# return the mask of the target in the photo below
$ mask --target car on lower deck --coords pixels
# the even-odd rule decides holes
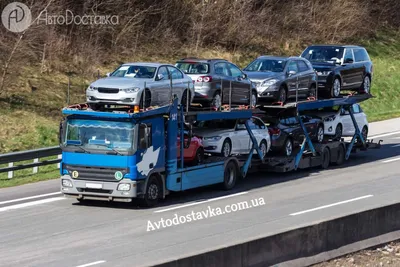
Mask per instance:
[[[188,130],[184,130],[184,151],[183,155],[184,159],[184,163],[191,165],[197,165],[202,163],[204,159],[204,149],[201,138],[195,135],[191,136],[189,145],[188,146],[189,138]],[[179,161],[181,156],[181,151],[180,142],[181,138],[178,134],[177,143],[177,155]]]
[[[301,57],[302,57],[310,61],[318,75],[318,93],[325,97],[339,97],[342,91],[347,90],[356,91],[359,93],[370,93],[371,85],[373,74],[373,64],[369,56],[367,51],[364,47],[351,45],[313,45],[308,47],[302,52]]]
[[[310,62],[303,58],[295,57],[260,56],[243,69],[244,73],[246,73],[251,81],[255,84],[257,91],[259,101],[266,100],[264,101],[280,102],[284,103],[290,99],[303,99],[315,96],[315,94],[317,83],[317,76]]]
[[[257,102],[257,92],[248,78],[246,74],[242,72],[240,68],[231,62],[224,59],[209,59],[187,58],[176,62],[175,66],[182,71],[193,80],[195,91],[193,103],[197,103],[218,108],[222,105],[231,103],[233,105],[251,105],[255,106]]]
[[[348,110],[347,110],[340,106],[333,107],[325,108],[313,113],[324,120],[324,131],[325,135],[335,140],[339,140],[343,137],[352,137],[355,133],[355,128],[352,120]],[[363,136],[364,140],[366,140],[368,136],[368,126],[369,128],[368,120],[366,115],[359,104],[353,104],[352,107],[354,118],[356,121],[357,125]]]
[[[298,117],[294,116],[284,115],[279,117],[263,115],[258,115],[260,119],[262,119],[268,128],[271,139],[271,152],[287,156],[292,156],[294,152],[302,143],[305,137],[304,132],[299,122]],[[321,143],[324,139],[324,128],[323,121],[319,118],[315,116],[302,115],[300,117],[306,129],[308,134],[313,142]]]
[[[195,123],[193,130],[195,134],[202,137],[205,152],[211,154],[226,157],[237,154],[249,154],[252,146],[252,142],[249,134],[246,128],[244,121],[240,120],[213,120],[211,121],[204,121]],[[271,147],[271,140],[266,126],[259,118],[253,117],[248,122],[250,127],[264,156],[267,154]]]

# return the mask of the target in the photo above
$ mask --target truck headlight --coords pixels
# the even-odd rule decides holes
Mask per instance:
[[[62,179],[62,186],[67,187],[73,187],[72,184],[72,182],[71,181],[66,179]]]
[[[131,186],[130,184],[122,183],[123,184],[119,184],[117,190],[120,191],[129,191],[131,187]]]
[[[138,87],[133,87],[131,88],[127,88],[122,90],[126,93],[134,93],[139,91],[141,89]]]

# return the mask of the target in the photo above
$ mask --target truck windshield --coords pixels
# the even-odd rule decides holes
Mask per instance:
[[[95,120],[70,119],[67,123],[63,140],[63,146],[72,148],[77,147],[83,151],[104,153],[110,151],[119,154],[123,154],[132,153],[134,148],[134,124],[130,122],[102,121]]]

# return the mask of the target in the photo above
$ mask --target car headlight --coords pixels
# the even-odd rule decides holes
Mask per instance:
[[[317,71],[317,75],[322,76],[327,76],[331,74],[333,72],[331,71]]]
[[[141,89],[138,87],[133,87],[131,88],[127,88],[122,90],[126,93],[134,93],[139,91]]]
[[[131,186],[130,184],[122,183],[123,184],[119,184],[117,190],[120,191],[129,191],[131,187]]]
[[[324,119],[325,122],[331,122],[335,120],[336,118],[336,116],[334,115],[330,116],[329,116]]]
[[[271,87],[269,86],[273,85],[279,81],[280,80],[275,79],[272,79],[264,81],[261,85],[263,87]]]
[[[66,179],[62,179],[62,186],[67,187],[73,187],[72,184],[72,182],[71,181]]]
[[[97,87],[94,87],[90,85],[87,89],[89,91],[96,91],[97,89]]]
[[[210,137],[204,137],[203,139],[206,141],[217,141],[221,139],[223,137],[219,136],[214,136]]]

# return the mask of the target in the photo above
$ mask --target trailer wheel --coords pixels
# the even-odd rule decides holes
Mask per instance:
[[[226,165],[225,167],[224,174],[224,181],[222,185],[224,190],[229,190],[233,188],[235,186],[238,175],[238,170],[236,165],[233,161],[229,161]]]
[[[153,174],[149,178],[148,182],[147,183],[145,194],[141,202],[142,206],[147,207],[152,207],[156,205],[161,197],[162,193],[161,184],[160,186],[160,181],[157,176]]]
[[[323,149],[322,158],[321,168],[326,169],[329,167],[331,157],[330,152],[330,150],[326,147]]]
[[[345,150],[344,145],[340,144],[337,152],[338,153],[337,156],[337,161],[335,162],[336,166],[337,164],[338,166],[343,164],[345,159]]]

